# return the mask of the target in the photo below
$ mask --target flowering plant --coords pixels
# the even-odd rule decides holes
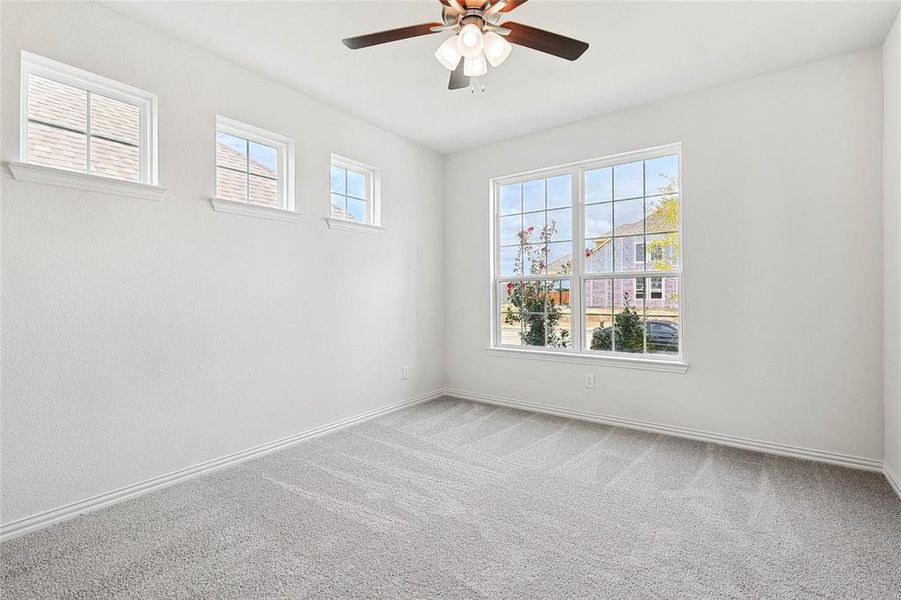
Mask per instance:
[[[529,280],[518,283],[507,282],[507,295],[508,299],[504,318],[505,324],[512,325],[524,324],[519,334],[523,345],[534,346],[568,347],[570,342],[570,331],[559,326],[563,311],[560,304],[568,301],[568,289],[564,290],[560,281],[548,280]],[[538,240],[533,239],[535,228],[531,226],[522,230],[518,233],[520,243],[514,266],[514,273],[539,276],[548,270],[549,249],[548,244],[557,232],[556,222],[552,221],[538,232]],[[559,274],[571,273],[571,258],[554,267]],[[567,298],[564,302],[564,294]]]

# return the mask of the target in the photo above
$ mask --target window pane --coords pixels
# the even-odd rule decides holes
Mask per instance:
[[[585,210],[585,229],[586,237],[602,237],[611,235],[613,228],[613,203],[608,203],[588,205]]]
[[[551,210],[546,213],[546,219],[548,227],[548,241],[567,241],[572,239],[572,209],[566,207],[565,209]]]
[[[618,236],[631,235],[635,235],[644,233],[644,202],[641,198],[636,200],[618,201],[613,204],[614,224],[614,235]]]
[[[657,196],[646,199],[646,233],[656,233],[673,232],[679,230],[679,198],[676,194],[667,196]]]
[[[536,275],[546,273],[546,255],[547,249],[546,244],[536,243],[521,246],[522,266],[525,275]]]
[[[671,155],[646,161],[645,166],[646,195],[652,195],[674,193],[678,191],[678,155]]]
[[[547,179],[547,208],[550,209],[556,208],[571,207],[572,203],[572,180],[571,176],[567,174]]]
[[[640,271],[645,269],[645,262],[641,261],[643,251],[644,241],[644,236],[632,236],[621,238],[614,238],[614,264],[616,272],[621,272]]]
[[[217,132],[216,136],[217,142],[217,166],[224,166],[243,171],[247,171],[247,140],[222,132]]]
[[[547,243],[547,273],[559,275],[568,274],[573,272],[572,254],[572,243],[568,241],[566,242]]]
[[[644,195],[643,188],[644,179],[643,164],[642,160],[637,162],[614,166],[613,171],[614,199],[616,200],[640,197]]]
[[[522,226],[522,218],[520,214],[500,217],[500,244],[503,246],[515,245],[520,243],[519,236]]]
[[[249,142],[250,162],[250,172],[255,174],[277,179],[278,173],[278,151],[276,148],[254,142]]]
[[[92,137],[91,142],[91,173],[131,181],[139,181],[140,177],[139,148],[132,146],[105,140],[100,138]]]
[[[650,286],[650,294],[646,302],[647,336],[647,353],[675,354],[679,352],[679,280],[675,277],[665,277],[663,278],[649,278]]]
[[[87,92],[67,85],[32,75],[28,80],[28,118],[85,132],[87,119]],[[45,162],[39,164],[49,164]]]
[[[644,352],[645,325],[644,320],[644,300],[636,297],[637,279],[615,279],[614,284],[614,311],[613,350],[619,352],[640,353]]]
[[[548,290],[547,286],[548,282],[537,280],[522,282],[522,299],[520,305],[520,309],[525,313],[545,313],[546,299]]]
[[[522,321],[520,312],[521,296],[521,284],[512,282],[502,282],[498,284],[499,321],[501,325],[500,343],[507,345],[522,345]]]
[[[612,297],[613,289],[612,280],[606,279],[599,280],[589,280],[584,283],[585,321],[585,342],[587,349],[601,351],[612,351],[613,302]]]
[[[348,219],[361,223],[369,223],[368,214],[368,202],[349,197],[347,199],[347,207]]]
[[[27,156],[30,163],[84,172],[87,168],[86,154],[87,149],[86,135],[72,132],[31,122],[28,123]]]
[[[533,180],[535,181],[524,182],[522,187],[523,203],[523,212],[545,210],[545,179]]]
[[[332,165],[330,173],[330,186],[331,192],[338,194],[346,194],[346,170],[342,168]]]
[[[331,194],[331,218],[346,219],[347,215],[346,210],[346,197],[338,194]]]
[[[521,184],[510,185],[502,186],[500,190],[500,199],[501,203],[500,210],[501,214],[509,214],[522,212],[522,188]]]
[[[136,106],[118,101],[101,95],[91,94],[91,133],[136,145],[140,143],[140,109]]]
[[[523,326],[522,339],[523,344],[527,346],[542,347],[546,346],[546,317],[544,313],[524,313],[522,315]]]
[[[592,203],[608,201],[612,200],[612,168],[608,167],[600,169],[593,170],[585,172],[585,203]]]
[[[586,240],[585,247],[585,272],[590,273],[606,273],[613,272],[613,245],[611,237],[602,239]]]
[[[679,236],[675,233],[669,234],[647,235],[646,260],[646,270],[663,271],[674,271],[679,269]]]
[[[526,243],[531,242],[536,243],[540,241],[545,225],[546,213],[542,211],[543,212],[527,213],[523,215],[523,219],[522,226],[524,231],[524,235]]]
[[[247,202],[247,175],[226,169],[221,168],[217,168],[217,197],[223,199],[231,200],[241,202]]]
[[[522,275],[522,265],[520,259],[521,248],[518,245],[513,247],[501,248],[500,252],[501,270],[501,275],[505,276],[518,275]]]
[[[250,186],[249,195],[251,203],[275,207],[280,207],[277,181],[264,177],[250,175],[249,180]]]
[[[347,170],[347,195],[350,196],[361,199],[368,199],[369,195],[367,190],[366,175],[362,173],[350,170]]]

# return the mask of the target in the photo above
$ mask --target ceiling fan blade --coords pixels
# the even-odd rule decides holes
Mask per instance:
[[[464,74],[464,61],[461,59],[459,64],[455,70],[451,72],[448,87],[449,90],[453,90],[466,88],[470,86],[470,78]]]
[[[499,11],[503,13],[508,13],[512,11],[523,4],[527,3],[527,0],[506,0],[506,5]]]
[[[506,37],[508,42],[533,49],[572,61],[577,59],[588,49],[589,44],[584,42],[515,22],[504,22],[503,27],[509,29],[510,33]]]
[[[387,43],[434,33],[431,28],[438,27],[443,27],[444,23],[433,22],[405,27],[352,37],[342,40],[343,44],[351,49],[357,49]]]

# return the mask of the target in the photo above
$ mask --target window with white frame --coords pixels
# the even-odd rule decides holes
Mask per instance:
[[[495,221],[493,347],[530,348],[599,356],[642,355],[660,359],[682,356],[681,315],[680,146],[673,146],[494,180],[494,217]]]
[[[378,201],[378,173],[376,169],[362,163],[334,155],[332,155],[330,175],[330,200],[331,204],[330,213],[332,219],[367,225],[380,226],[380,219]]]
[[[224,200],[292,211],[294,206],[292,172],[294,143],[292,139],[257,127],[219,116],[216,129],[216,197]]]
[[[156,95],[65,64],[23,51],[21,55],[21,82],[22,110],[20,160],[25,163],[133,182],[156,184]]]

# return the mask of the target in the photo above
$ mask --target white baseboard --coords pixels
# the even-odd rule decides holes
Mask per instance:
[[[485,394],[456,389],[447,389],[446,394],[451,397],[564,417],[658,433],[761,452],[817,461],[869,471],[883,472],[883,461],[782,444],[676,426],[661,424],[643,420],[621,417],[523,401]]]
[[[443,388],[427,393],[287,437],[268,443],[182,469],[93,497],[15,521],[0,526],[0,541],[19,536],[54,523],[184,481],[188,479],[270,453],[290,445],[357,424],[413,405],[440,397],[446,392]]]
[[[901,501],[901,478],[899,478],[897,474],[895,474],[890,466],[885,462],[883,472],[886,479],[890,486]]]

